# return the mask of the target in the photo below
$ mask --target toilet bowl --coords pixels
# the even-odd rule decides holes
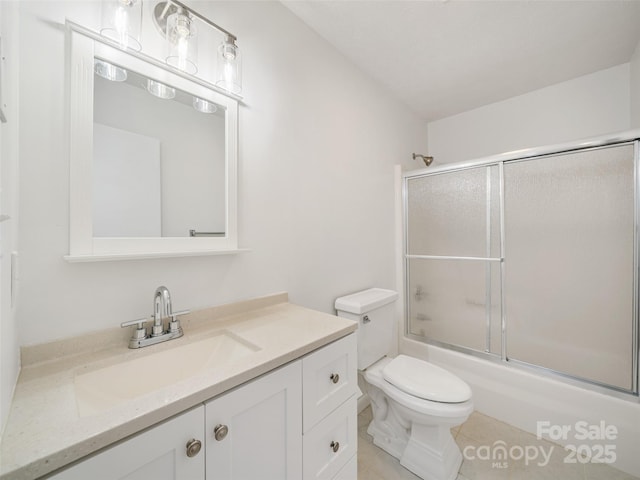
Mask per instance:
[[[371,402],[373,417],[367,431],[373,438],[374,444],[400,460],[400,464],[424,480],[452,480],[456,478],[463,458],[451,434],[450,429],[463,423],[473,411],[472,394],[470,387],[462,380],[446,370],[428,362],[404,355],[391,358],[387,355],[393,336],[394,314],[393,304],[398,295],[395,291],[380,289],[370,289],[337,299],[335,304],[338,315],[358,321],[358,366],[366,383],[366,390]]]
[[[462,460],[462,456],[451,434],[450,429],[465,422],[473,410],[470,389],[463,381],[441,368],[417,359],[401,355],[393,359],[385,357],[366,370],[363,374],[367,384],[367,392],[372,403],[373,419],[367,431],[373,438],[373,443],[401,461],[401,465],[425,480],[456,479]],[[415,384],[397,382],[392,383],[385,379],[385,368],[397,361],[412,360],[413,374],[421,373],[427,378],[433,373],[442,383],[441,388],[451,382],[457,390],[456,402],[447,402],[424,398],[427,394],[438,398],[441,393],[450,393],[450,390],[440,390],[435,387],[417,396],[406,391],[415,389]]]

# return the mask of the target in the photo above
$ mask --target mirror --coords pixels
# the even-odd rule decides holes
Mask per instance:
[[[70,117],[70,254],[65,258],[70,261],[225,253],[236,253],[237,101],[202,80],[172,69],[159,61],[137,52],[125,52],[103,43],[97,34],[76,31],[71,24],[70,30],[69,94]]]
[[[225,108],[139,74],[95,59],[93,109],[94,126],[93,135],[93,176],[92,199],[93,236],[98,237],[184,237],[202,235],[225,236]],[[100,75],[115,69],[124,73],[118,81],[108,74]]]

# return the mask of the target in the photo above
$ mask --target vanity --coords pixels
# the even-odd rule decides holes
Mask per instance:
[[[0,448],[0,479],[7,479],[171,479],[357,479],[357,386],[355,322],[290,304],[285,293],[270,296],[193,312],[183,317],[184,337],[164,343],[134,350],[127,348],[127,332],[118,329],[23,349],[23,367]]]

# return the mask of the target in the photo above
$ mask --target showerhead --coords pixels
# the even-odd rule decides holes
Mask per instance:
[[[427,167],[430,166],[434,159],[432,156],[427,156],[419,154],[413,153],[413,159],[416,160],[417,158],[421,158],[424,162]]]

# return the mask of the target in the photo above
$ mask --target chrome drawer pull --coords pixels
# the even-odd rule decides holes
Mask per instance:
[[[330,380],[335,384],[337,384],[338,383],[340,378],[338,373],[332,373],[330,376]]]
[[[340,447],[340,446],[339,442],[333,441],[332,441],[330,445],[330,447],[334,453],[337,453]]]

